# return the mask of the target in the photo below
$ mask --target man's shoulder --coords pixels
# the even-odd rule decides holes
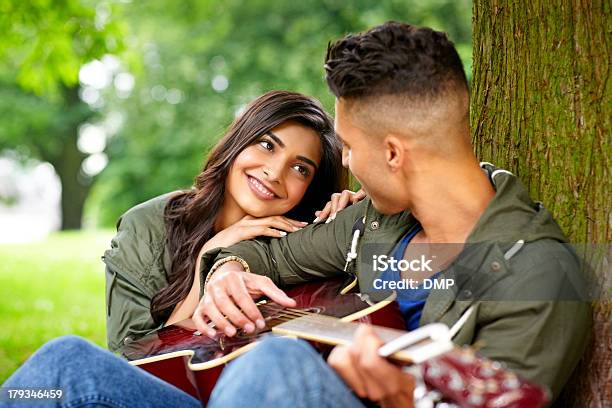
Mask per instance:
[[[515,256],[508,260],[516,288],[520,288],[526,300],[541,300],[545,301],[566,300],[585,300],[587,287],[587,283],[583,261],[571,244],[551,239],[541,239],[526,243]]]

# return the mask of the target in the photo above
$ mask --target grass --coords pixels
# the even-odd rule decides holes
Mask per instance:
[[[113,231],[92,232],[66,232],[54,234],[42,242],[23,244],[0,244],[0,384],[4,382],[30,355],[46,342],[56,337],[68,334],[75,334],[88,339],[101,346],[106,347],[104,281],[104,266],[100,259],[105,249],[109,247]]]

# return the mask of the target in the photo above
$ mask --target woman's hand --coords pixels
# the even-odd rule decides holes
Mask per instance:
[[[240,220],[229,227],[219,232],[205,244],[205,250],[220,247],[227,247],[244,240],[248,240],[260,236],[267,236],[277,238],[285,236],[290,232],[296,231],[308,225],[308,223],[290,219],[282,216],[273,216],[258,218],[247,215]]]
[[[192,319],[197,329],[210,337],[214,337],[217,329],[230,337],[236,334],[238,328],[242,328],[246,333],[251,333],[258,329],[264,329],[265,321],[254,300],[264,295],[281,306],[293,307],[297,304],[274,284],[270,278],[252,273],[247,273],[241,264],[233,260],[222,265],[213,272],[206,285],[204,295],[197,306],[193,314]],[[208,320],[214,324],[215,330],[209,325]]]
[[[200,268],[202,255],[210,249],[230,246],[239,242],[261,236],[279,237],[286,236],[288,232],[293,232],[305,227],[307,223],[294,220],[280,216],[274,216],[259,218],[255,218],[251,216],[245,216],[239,221],[218,233],[204,244],[197,256],[197,260],[194,272],[194,278],[192,287],[186,298],[176,305],[171,315],[165,323],[166,326],[188,318],[193,315],[194,311],[198,305],[199,300],[200,282]],[[244,323],[244,319],[239,321]]]
[[[340,193],[336,193],[332,194],[331,200],[327,203],[323,209],[315,212],[315,217],[314,223],[318,222],[327,218],[326,224],[334,220],[338,211],[344,209],[347,205],[357,203],[366,197],[366,193],[362,188],[356,192],[353,192],[349,190],[345,190]]]

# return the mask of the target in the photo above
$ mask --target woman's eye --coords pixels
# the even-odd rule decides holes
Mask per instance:
[[[307,177],[311,174],[310,173],[309,169],[304,166],[300,165],[297,165],[293,167],[302,175],[305,177]]]
[[[273,145],[270,141],[264,140],[263,140],[258,143],[265,149],[271,151],[273,150]]]

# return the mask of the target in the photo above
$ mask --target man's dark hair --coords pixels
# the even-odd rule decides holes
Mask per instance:
[[[461,61],[454,46],[445,33],[391,21],[356,35],[349,35],[328,46],[325,65],[327,83],[332,93],[339,98],[348,98],[404,94],[410,98],[436,98],[446,91],[467,90],[467,81]]]

